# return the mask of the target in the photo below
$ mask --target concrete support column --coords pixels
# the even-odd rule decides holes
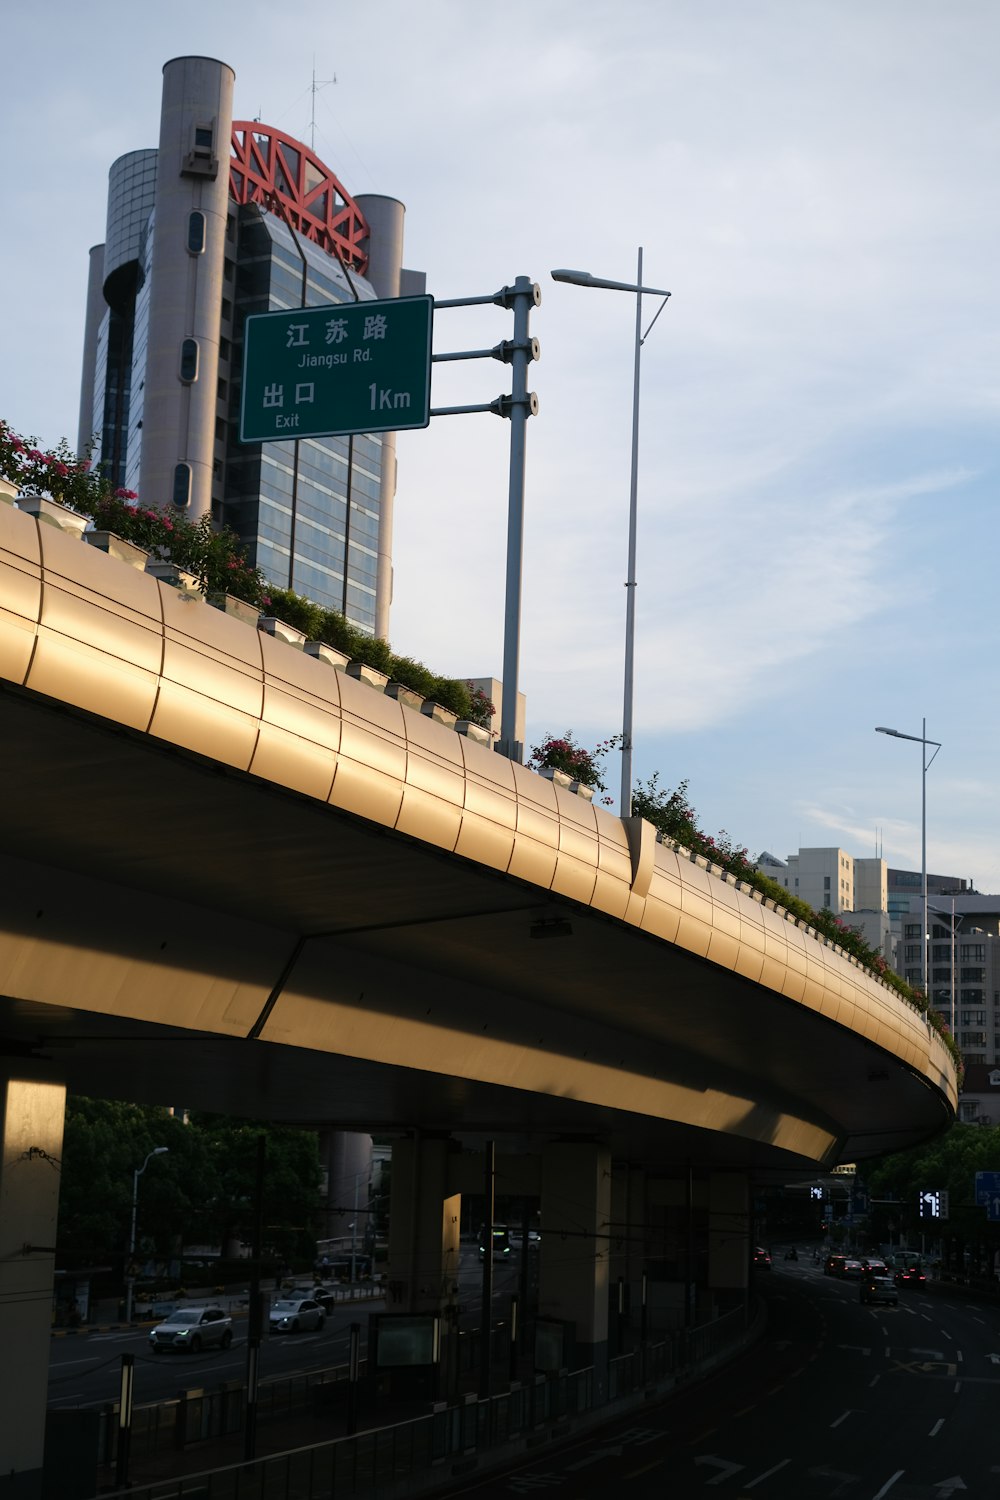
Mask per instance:
[[[436,1313],[452,1307],[457,1300],[461,1196],[448,1192],[448,1168],[452,1145],[448,1139],[415,1137],[398,1141],[393,1144],[389,1244],[388,1313]]]
[[[639,1325],[642,1274],[645,1266],[645,1172],[626,1164],[616,1164],[612,1171],[611,1203],[610,1277],[612,1315],[618,1310],[619,1284],[624,1288],[624,1323],[636,1329]]]
[[[593,1365],[595,1398],[602,1402],[607,1390],[610,1235],[612,1188],[610,1150],[598,1143],[553,1142],[543,1150],[541,1192],[541,1235],[538,1320],[567,1324],[565,1358],[578,1367]]]
[[[60,1084],[11,1075],[0,1077],[0,1347],[7,1352],[0,1366],[0,1497],[4,1500],[37,1500],[41,1495],[57,1218],[66,1089]]]
[[[747,1175],[740,1173],[710,1173],[708,1180],[709,1206],[709,1252],[708,1283],[718,1312],[725,1312],[745,1299],[748,1285],[750,1253],[750,1189]]]

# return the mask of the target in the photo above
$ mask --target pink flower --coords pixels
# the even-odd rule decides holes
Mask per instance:
[[[62,477],[67,477],[69,473],[68,467],[63,462],[57,462],[54,466],[56,474]]]

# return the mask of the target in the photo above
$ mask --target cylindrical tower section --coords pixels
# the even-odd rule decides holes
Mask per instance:
[[[81,386],[77,442],[77,454],[83,454],[92,438],[99,435],[100,422],[95,422],[94,408],[95,374],[99,330],[106,308],[102,290],[104,277],[104,244],[91,247],[89,254],[89,264],[84,333]]]
[[[145,503],[163,507],[178,505],[192,521],[210,511],[219,362],[234,71],[222,62],[202,57],[181,57],[164,65],[151,278],[140,492]]]
[[[128,300],[134,298],[148,221],[155,205],[157,170],[157,150],[148,148],[127,153],[113,163],[109,173],[108,207],[104,253],[105,300],[113,306],[120,293]]]
[[[369,257],[367,278],[380,298],[398,297],[402,265],[404,205],[396,199],[381,195],[370,194],[356,197],[355,201],[368,222],[369,236],[365,247]],[[383,433],[376,583],[375,635],[389,640],[389,619],[392,596],[392,546],[394,501],[396,486],[396,433]]]

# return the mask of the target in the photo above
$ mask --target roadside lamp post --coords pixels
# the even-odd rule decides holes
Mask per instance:
[[[131,1212],[131,1222],[126,1283],[125,1323],[130,1323],[132,1315],[134,1283],[134,1261],[136,1246],[136,1228],[139,1179],[146,1169],[152,1157],[167,1153],[170,1149],[164,1146],[153,1149],[146,1157],[141,1167],[133,1171],[133,1186]]]
[[[922,721],[922,736],[915,736],[882,726],[877,726],[874,732],[922,744],[922,786],[921,843],[922,922],[921,935],[921,962],[922,984],[926,1005],[930,1008],[930,994],[928,980],[928,899],[926,841],[926,781],[927,773],[942,744],[928,739],[926,735],[926,717]],[[929,746],[934,746],[934,751],[928,760],[927,751]]]
[[[636,561],[637,496],[640,371],[640,353],[642,345],[663,310],[671,293],[642,284],[643,252],[641,246],[638,250],[636,282],[632,284],[597,277],[588,272],[564,269],[552,270],[553,280],[579,286],[627,291],[636,294],[631,463],[628,552],[628,576],[626,582],[626,615],[621,785],[619,804],[619,817],[631,817],[632,797],[632,752]],[[663,301],[643,335],[642,330],[642,293],[662,297]]]

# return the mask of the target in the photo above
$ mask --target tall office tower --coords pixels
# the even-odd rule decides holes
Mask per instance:
[[[308,146],[265,124],[233,119],[233,70],[212,58],[181,57],[164,66],[159,147],[127,153],[110,168],[106,242],[90,252],[78,446],[96,440],[95,454],[116,485],[136,490],[145,504],[199,518],[206,513],[236,531],[269,581],[343,612],[357,625],[387,638],[392,584],[392,513],[396,478],[395,435],[385,434],[243,445],[238,439],[244,320],[249,314],[422,293],[425,278],[402,268],[403,205],[375,194],[353,199]]]

